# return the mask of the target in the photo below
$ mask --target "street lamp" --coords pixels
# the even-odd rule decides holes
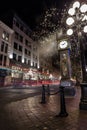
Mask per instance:
[[[82,42],[83,38],[83,33],[87,33],[87,4],[83,3],[78,2],[80,1],[75,1],[72,5],[72,6],[68,11],[68,16],[70,16],[66,19],[66,23],[68,27],[67,34],[69,36],[70,36],[74,34],[77,36],[80,49],[81,62],[82,72],[82,83],[80,84],[81,88],[81,96],[80,109],[86,109],[87,111],[87,77],[86,72],[87,74],[86,70],[85,59],[84,51],[83,40]]]
[[[87,4],[82,3],[84,4],[82,4],[78,1],[77,1],[73,3],[72,7],[68,10],[68,15],[70,16],[66,19],[66,23],[68,26],[67,35],[70,36],[74,34],[77,34],[78,38],[78,40],[80,48],[81,59],[82,71],[82,82],[85,82],[87,79],[86,74],[85,61],[84,50],[82,40],[83,39],[82,35],[83,33],[87,33]]]

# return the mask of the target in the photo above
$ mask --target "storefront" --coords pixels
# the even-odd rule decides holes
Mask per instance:
[[[20,85],[26,85],[27,83],[27,85],[31,84],[32,81],[32,83],[37,81],[38,79],[38,72],[36,68],[32,68],[27,65],[19,63],[12,61],[11,62],[10,67],[12,71],[11,70],[11,74],[12,84],[17,86]]]
[[[12,66],[11,70],[12,68],[11,75],[11,82],[14,84],[20,84],[22,82],[23,78],[23,73],[22,68],[14,65],[12,65]]]
[[[2,87],[6,86],[11,85],[11,70],[7,68],[0,68],[0,87]]]

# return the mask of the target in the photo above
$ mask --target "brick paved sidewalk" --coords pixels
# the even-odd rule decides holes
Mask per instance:
[[[60,111],[60,100],[59,95],[55,95],[49,96],[46,97],[46,104],[42,104],[40,103],[41,99],[41,95],[27,98],[28,99],[17,100],[19,101],[11,102],[10,103],[3,105],[2,103],[0,106],[0,130],[87,130],[87,111],[79,110],[80,94],[80,89],[77,89],[76,96],[72,98],[69,97],[65,98],[66,104],[66,108],[69,115],[66,117],[55,117]]]

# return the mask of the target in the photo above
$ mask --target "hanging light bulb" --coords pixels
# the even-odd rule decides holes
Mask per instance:
[[[79,8],[80,7],[80,3],[81,2],[77,1],[75,2],[74,2],[73,6],[74,10],[75,8]]]
[[[68,12],[69,15],[73,16],[75,13],[75,9],[74,8],[70,8]]]
[[[71,17],[69,17],[69,19],[68,17],[66,21],[67,25],[72,25],[74,23],[74,19]]]
[[[67,35],[69,35],[69,36],[73,34],[73,30],[72,29],[68,29],[67,31]]]

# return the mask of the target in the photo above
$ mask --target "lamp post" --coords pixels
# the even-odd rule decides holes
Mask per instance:
[[[87,82],[86,84],[87,80],[86,72],[85,57],[84,53],[83,38],[83,33],[87,33],[87,4],[83,3],[78,2],[80,1],[75,1],[72,5],[72,6],[68,11],[68,16],[70,17],[67,17],[66,22],[68,28],[67,33],[68,36],[70,36],[74,34],[77,35],[79,45],[80,49],[81,62],[82,76],[82,83],[80,84],[81,86],[81,92],[82,96],[81,94],[82,98],[81,96],[80,108],[83,109],[87,109],[87,105],[82,105],[85,104],[87,104],[87,99],[86,100],[87,94],[87,92],[84,91],[86,91],[85,87],[87,87]],[[85,97],[86,101],[86,103],[83,101],[85,101],[84,99]]]

